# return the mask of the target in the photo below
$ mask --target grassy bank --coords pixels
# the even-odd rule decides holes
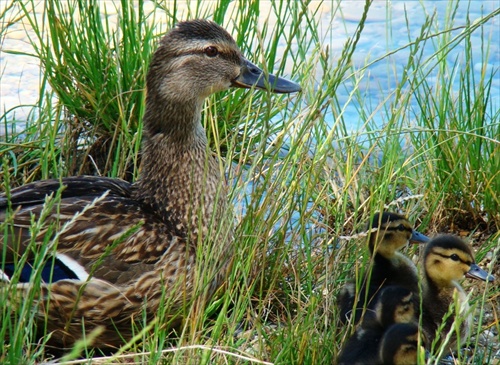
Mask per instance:
[[[444,24],[430,10],[419,32],[410,32],[411,14],[407,14],[408,40],[373,60],[361,45],[372,5],[367,3],[362,17],[353,25],[336,2],[232,2],[221,0],[207,8],[204,1],[190,3],[188,8],[177,2],[122,3],[48,0],[41,3],[25,0],[11,4],[18,11],[0,14],[0,40],[15,26],[24,23],[30,31],[34,59],[43,68],[39,101],[21,133],[13,131],[8,113],[0,117],[4,133],[0,140],[2,188],[6,190],[39,179],[82,174],[100,174],[134,181],[140,166],[141,119],[144,111],[144,79],[150,57],[160,36],[178,20],[200,17],[211,17],[229,30],[249,59],[274,73],[287,75],[302,84],[303,92],[293,97],[235,89],[209,98],[203,115],[209,141],[223,162],[231,188],[237,223],[235,238],[237,256],[225,289],[202,311],[191,317],[179,339],[165,341],[166,331],[158,328],[154,336],[139,334],[144,346],[131,344],[116,355],[132,355],[137,363],[225,363],[331,364],[353,328],[339,326],[335,299],[346,280],[365,268],[368,261],[365,240],[354,236],[373,213],[382,209],[405,212],[423,233],[452,232],[463,236],[477,248],[477,259],[499,275],[500,217],[500,109],[490,92],[498,81],[499,64],[486,67],[495,49],[486,30],[500,12],[485,13],[483,19],[462,23],[455,20],[460,2],[450,2]],[[9,306],[0,302],[0,336],[4,341],[0,362],[8,364],[35,364],[47,358],[43,343],[37,343],[29,301],[11,322]],[[490,361],[498,349],[500,288],[482,283],[473,287],[472,300],[477,320],[471,336],[477,350],[466,360],[475,365]],[[325,29],[320,16],[332,16],[351,29],[348,40],[334,42],[335,28]],[[387,67],[389,88],[370,79],[370,66]],[[83,344],[65,359],[96,356]],[[379,92],[379,104],[368,104],[367,94]],[[420,249],[411,247],[406,253],[417,258]],[[391,18],[388,12],[387,37],[392,37]],[[474,49],[483,49],[479,60]],[[161,352],[172,347],[177,349],[167,354]],[[352,119],[352,107],[360,115]],[[480,33],[481,45],[474,44]]]

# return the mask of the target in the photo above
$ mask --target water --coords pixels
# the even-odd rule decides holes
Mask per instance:
[[[379,1],[372,5],[353,60],[354,66],[359,69],[389,52],[404,46],[418,37],[426,16],[435,13],[436,32],[445,28],[449,14],[447,10],[449,1],[395,1],[391,2]],[[33,106],[38,102],[41,77],[40,68],[36,58],[25,55],[5,53],[11,51],[29,54],[34,53],[28,38],[34,34],[25,20],[8,29],[3,41],[0,56],[0,116],[9,111],[7,119],[27,120]],[[336,95],[341,103],[346,103],[344,119],[351,122],[351,129],[357,129],[361,121],[358,109],[375,110],[394,90],[408,61],[409,49],[406,48],[368,67],[359,87],[363,94],[363,106],[352,100],[347,103],[352,86],[348,81],[338,88]],[[342,1],[338,11],[334,11],[340,4],[333,2],[324,2],[317,14],[324,47],[328,47],[333,59],[338,58],[346,41],[354,32],[360,19],[364,3],[360,1]],[[482,31],[490,41],[490,53],[486,59],[482,53],[481,31],[476,31],[471,37],[475,76],[479,77],[481,71],[485,66],[488,71],[500,69],[500,26],[498,16],[489,21]],[[452,36],[458,35],[467,21],[467,15],[472,22],[500,7],[500,1],[460,1],[453,25],[458,29],[452,32]],[[500,109],[500,76],[497,72],[491,90],[491,100],[494,110]],[[455,62],[464,63],[464,45],[462,42],[448,54],[447,59],[451,67]],[[431,57],[435,51],[432,41],[428,41],[423,50],[426,58]],[[382,124],[384,117],[383,112],[375,112],[373,117],[376,124]],[[267,18],[266,10],[269,6],[269,2],[262,2],[262,21]],[[434,70],[427,79],[431,84],[436,81]],[[37,17],[41,17],[43,3],[36,8]],[[106,2],[107,12],[117,12]],[[8,2],[0,1],[0,13]],[[159,29],[164,32],[167,27],[160,24]],[[5,133],[3,126],[0,130],[0,135]],[[152,11],[152,4],[147,4],[148,9]],[[17,124],[17,129],[22,128],[23,124]],[[458,88],[458,79],[453,84]],[[11,12],[10,16],[15,17],[15,13]],[[409,108],[417,108],[416,104]]]
[[[354,67],[360,69],[368,63],[378,59],[390,52],[405,46],[419,37],[426,17],[435,14],[436,21],[431,23],[436,25],[433,34],[449,28],[457,28],[449,34],[451,39],[460,34],[467,23],[467,15],[471,23],[500,8],[500,1],[484,1],[460,2],[452,26],[446,26],[448,14],[449,1],[395,1],[390,3],[390,12],[386,9],[387,2],[374,3],[370,9],[367,21],[354,56]],[[410,55],[410,48],[405,48],[386,58],[369,66],[366,70],[359,89],[363,91],[363,106],[359,105],[356,101],[349,102],[346,106],[345,120],[358,122],[350,127],[356,130],[361,122],[357,108],[362,108],[369,113],[384,103],[388,105],[386,98],[395,90]],[[482,30],[475,31],[471,36],[474,77],[479,81],[483,66],[488,74],[495,69],[497,73],[493,80],[491,92],[491,102],[494,110],[500,109],[500,23],[498,17],[491,19]],[[361,14],[361,2],[343,2],[342,9],[346,26],[342,24],[333,27],[330,34],[326,34],[325,39],[330,39],[334,46],[334,52],[340,53],[339,44],[343,45],[349,35],[353,34],[358,24]],[[465,66],[465,45],[463,41],[446,56],[448,65],[451,69],[455,63]],[[426,42],[423,48],[423,59],[430,59],[428,66],[435,65],[436,40]],[[346,102],[352,89],[348,83],[337,90],[336,94],[341,103]],[[481,38],[490,39],[490,52],[487,59],[484,55]],[[436,83],[437,69],[433,69],[425,80],[433,87]],[[373,117],[376,125],[380,125],[384,119],[384,111],[377,111]],[[323,14],[322,23],[326,26],[332,21],[327,14]],[[453,82],[453,90],[458,91],[459,81],[457,77]],[[418,109],[415,99],[413,99],[408,109]]]

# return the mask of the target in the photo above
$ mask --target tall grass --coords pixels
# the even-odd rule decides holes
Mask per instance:
[[[302,84],[303,91],[297,98],[244,90],[233,90],[213,96],[206,103],[203,119],[211,144],[225,165],[238,225],[235,232],[236,256],[225,287],[209,304],[194,314],[178,338],[166,340],[168,334],[159,323],[152,323],[154,334],[138,333],[139,342],[123,348],[111,362],[126,354],[141,363],[221,363],[332,364],[352,327],[339,327],[335,299],[346,280],[365,272],[368,260],[364,238],[354,236],[374,212],[385,208],[406,213],[426,232],[459,231],[473,240],[482,236],[477,256],[491,260],[492,270],[498,273],[499,217],[500,126],[498,106],[490,93],[498,77],[498,64],[483,68],[479,74],[473,68],[493,58],[487,28],[499,11],[457,25],[455,19],[461,2],[450,2],[444,25],[431,12],[417,33],[409,31],[413,18],[407,13],[408,42],[377,57],[359,62],[360,44],[370,20],[371,1],[366,2],[361,18],[342,46],[335,48],[324,34],[336,34],[331,22],[325,30],[321,15],[343,20],[342,7],[336,2],[229,2],[156,2],[43,1],[41,17],[35,16],[38,2],[26,0],[13,4],[32,29],[33,57],[41,63],[46,87],[41,91],[38,111],[21,134],[7,134],[0,143],[4,189],[43,178],[89,173],[135,180],[139,171],[145,72],[160,35],[180,19],[210,17],[230,30],[246,57],[273,73],[286,74]],[[0,353],[0,362],[34,364],[49,356],[36,336],[29,304],[13,317],[4,295],[1,299],[0,335],[6,342]],[[473,333],[477,351],[465,361],[477,364],[490,361],[499,343],[480,340],[485,329],[498,332],[498,287],[479,285],[472,296],[478,315]],[[370,67],[385,64],[392,83],[388,93],[386,85],[370,83]],[[83,343],[64,360],[96,355]],[[478,60],[470,37],[480,31],[483,52]],[[381,92],[380,104],[370,105],[365,99],[368,92]],[[404,55],[402,64],[392,64],[392,55]],[[358,120],[352,120],[349,110],[357,107]],[[464,49],[450,62],[449,55],[460,47]],[[2,22],[1,35],[8,31],[8,23]],[[418,250],[408,249],[408,255],[418,255]],[[105,13],[117,13],[115,22]],[[178,351],[161,353],[172,346]],[[388,22],[387,37],[393,32]],[[8,124],[8,114],[1,119]]]
[[[482,50],[480,59],[475,58],[471,37],[473,31],[484,32],[480,24],[468,23],[461,34],[455,37],[445,34],[436,38],[439,47],[436,56],[439,60],[436,65],[438,83],[435,89],[427,82],[425,70],[416,70],[421,81],[416,91],[419,108],[417,117],[425,131],[414,134],[414,140],[417,146],[422,145],[431,157],[422,162],[427,163],[435,173],[429,176],[426,186],[428,190],[434,193],[434,204],[449,221],[472,229],[479,225],[484,229],[491,226],[498,230],[499,199],[497,194],[499,187],[499,162],[500,108],[492,103],[490,94],[492,85],[498,77],[498,68],[488,66],[481,61],[488,58],[490,47],[487,33],[481,40],[481,44],[476,46]],[[453,59],[448,61],[448,54],[454,47],[463,46],[465,50]],[[472,69],[479,64],[483,64],[478,77]],[[467,151],[467,153],[456,153],[459,151]]]

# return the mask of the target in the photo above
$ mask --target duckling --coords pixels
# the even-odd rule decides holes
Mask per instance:
[[[452,329],[455,310],[451,311],[451,315],[447,315],[454,302],[454,296],[456,292],[463,322],[460,327],[460,340],[461,344],[467,338],[472,320],[465,292],[458,282],[462,278],[467,277],[485,281],[494,281],[495,278],[479,267],[475,262],[473,253],[470,247],[458,237],[451,235],[442,235],[435,238],[426,245],[423,258],[424,276],[422,300],[422,319],[423,331],[430,344],[438,337],[438,345]],[[447,348],[453,349],[457,339],[453,333]]]
[[[418,341],[420,333],[418,326],[414,323],[399,323],[391,326],[385,333],[381,341],[379,348],[379,364],[390,365],[412,365],[417,364],[419,355],[420,353],[425,354],[424,341],[422,338],[420,347]]]
[[[430,241],[428,237],[414,230],[412,224],[404,217],[396,213],[384,212],[382,214],[376,213],[366,229],[377,230],[369,235],[369,249],[373,259],[373,266],[363,279],[361,288],[356,294],[356,286],[355,282],[349,282],[343,289],[338,300],[341,322],[345,323],[350,319],[353,323],[357,323],[366,307],[372,308],[377,294],[383,286],[399,285],[409,289],[415,294],[414,299],[418,304],[419,282],[416,266],[412,261],[398,251],[410,242],[423,243]],[[354,316],[350,315],[354,308]]]
[[[379,351],[379,343],[386,329],[395,323],[409,323],[416,320],[416,309],[412,291],[406,288],[399,286],[389,286],[383,288],[377,298],[373,313],[369,311],[362,321],[361,325],[349,339],[338,357],[338,364],[373,364],[377,362]]]
[[[206,302],[224,280],[229,262],[233,255],[232,221],[225,182],[218,162],[209,149],[206,134],[200,120],[204,101],[209,95],[232,87],[266,89],[276,93],[293,93],[301,90],[299,84],[271,75],[264,75],[263,71],[244,58],[232,37],[216,23],[205,20],[180,22],[164,36],[152,58],[147,77],[147,91],[143,133],[141,175],[134,184],[117,179],[103,177],[83,176],[34,182],[11,191],[9,198],[5,195],[0,196],[0,222],[6,221],[8,208],[14,212],[0,236],[7,265],[14,265],[23,254],[29,255],[31,216],[40,217],[46,198],[61,190],[61,201],[47,215],[45,229],[34,238],[37,248],[43,244],[45,234],[52,240],[58,231],[56,264],[61,264],[57,280],[41,277],[44,281],[38,293],[39,306],[36,314],[47,327],[52,343],[68,346],[98,326],[103,330],[94,343],[95,347],[115,347],[132,338],[134,325],[156,317],[162,302],[171,305],[162,321],[174,323],[186,306],[195,301]],[[18,283],[15,288],[17,294],[8,298],[12,305],[17,297],[22,298],[30,287],[30,283]],[[197,283],[195,268],[203,268],[211,278],[208,284]],[[199,251],[213,253],[200,258]],[[201,251],[198,245],[207,245]],[[2,278],[10,275],[5,271]]]

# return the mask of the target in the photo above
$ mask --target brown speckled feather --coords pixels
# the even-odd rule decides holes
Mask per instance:
[[[115,327],[119,328],[120,335],[126,339],[132,336],[132,321],[141,321],[143,309],[147,308],[147,313],[155,313],[158,309],[162,293],[171,289],[171,293],[177,293],[178,298],[170,295],[172,313],[182,307],[181,301],[189,288],[182,283],[191,283],[195,252],[186,241],[186,233],[179,231],[171,221],[163,220],[149,207],[131,198],[132,185],[118,180],[89,177],[76,177],[61,180],[66,188],[62,195],[61,203],[54,207],[46,220],[47,226],[56,221],[56,232],[86,205],[101,197],[105,187],[109,188],[101,199],[76,219],[59,238],[57,251],[71,257],[93,274],[90,281],[62,280],[42,287],[39,298],[50,298],[50,302],[40,301],[40,312],[48,316],[48,331],[57,331],[51,335],[57,343],[70,344],[77,338],[81,337],[81,321],[85,322],[87,331],[102,325],[106,329],[100,337],[104,344],[111,346],[119,344]],[[13,192],[11,206],[16,212],[12,226],[16,233],[8,238],[15,237],[22,242],[21,248],[26,247],[30,240],[29,227],[31,214],[38,215],[42,207],[36,197],[42,189],[48,194],[51,188],[56,191],[61,183],[55,179],[40,183],[33,183]],[[30,289],[29,284],[19,284],[17,288],[19,295]],[[7,262],[19,251],[12,249],[10,241]],[[41,231],[38,241],[42,242],[45,229]],[[129,235],[123,235],[134,227],[136,231]],[[99,184],[100,188],[93,189],[94,184]],[[0,240],[5,239],[0,233]],[[108,247],[114,248],[107,252]]]
[[[68,222],[86,206],[97,200],[91,209],[87,210],[68,226],[59,239],[58,251],[70,254],[75,250],[82,259],[95,259],[101,257],[105,249],[121,238],[126,237],[124,241],[118,244],[110,255],[119,262],[132,263],[140,261],[149,263],[157,261],[171,243],[186,238],[186,233],[178,230],[173,222],[156,214],[152,208],[142,204],[132,198],[133,186],[127,182],[115,179],[87,176],[83,176],[53,180],[47,180],[33,183],[13,191],[10,205],[16,213],[12,227],[15,231],[14,235],[8,236],[9,247],[6,262],[11,262],[15,252],[20,251],[13,248],[11,240],[15,237],[17,242],[21,242],[21,253],[30,239],[31,214],[39,216],[43,206],[44,198],[39,196],[41,191],[46,195],[55,194],[62,184],[64,189],[61,195],[61,201],[53,207],[45,222],[47,227],[54,222],[56,231],[60,231],[61,227]],[[6,198],[0,198],[0,220],[5,221]],[[124,233],[137,227],[137,232],[127,237]],[[40,242],[47,230],[42,230],[39,235]],[[1,240],[4,234],[0,233]]]

